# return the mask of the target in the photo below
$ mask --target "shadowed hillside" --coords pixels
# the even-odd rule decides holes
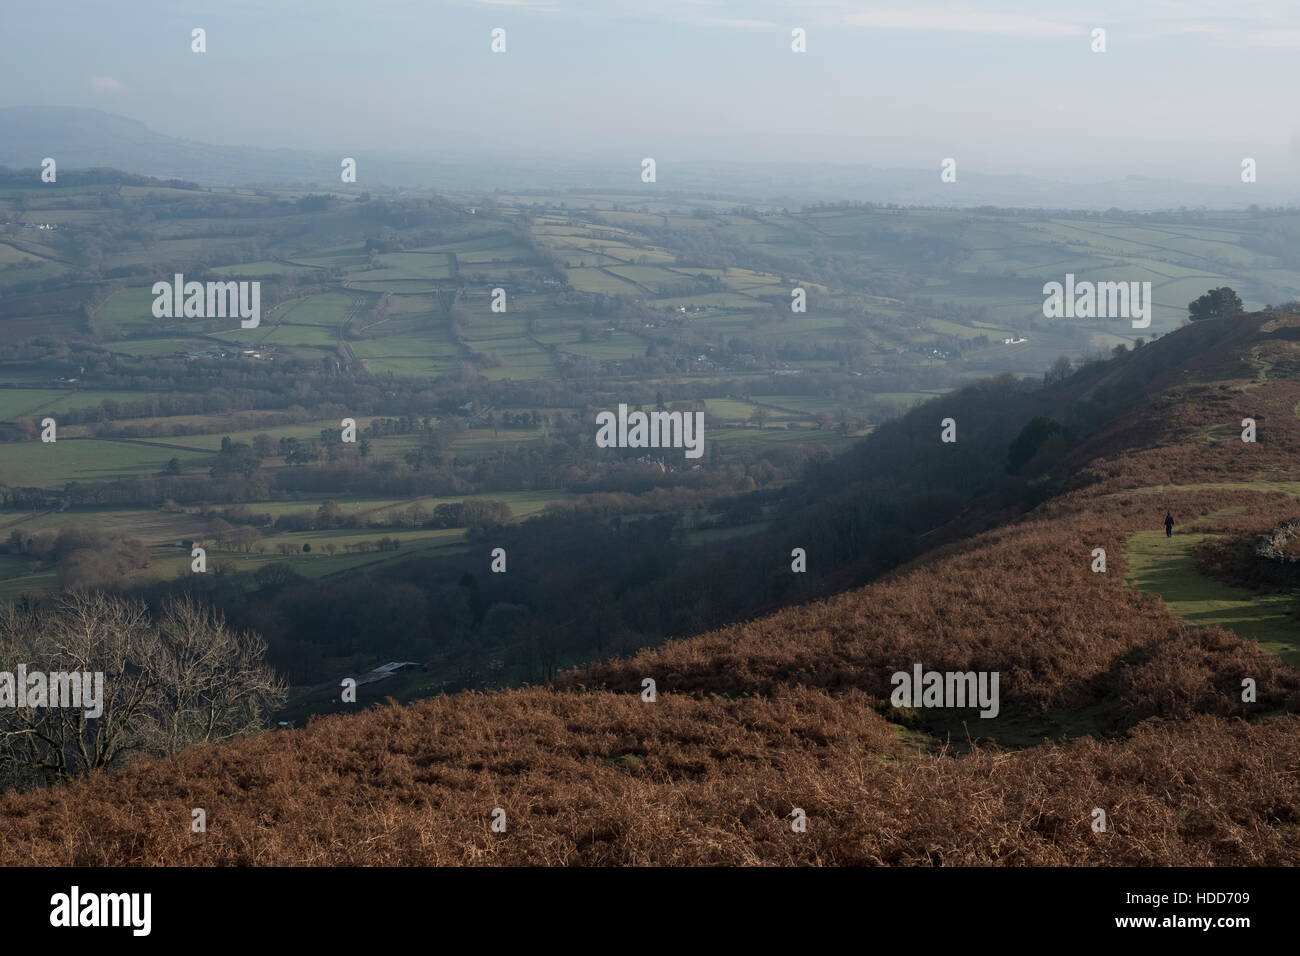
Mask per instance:
[[[564,675],[548,687],[459,695],[315,720],[308,727],[207,747],[0,802],[0,861],[6,865],[109,864],[920,864],[1231,865],[1300,863],[1300,672],[1285,662],[1300,645],[1293,592],[1290,637],[1266,648],[1219,626],[1197,628],[1158,597],[1161,576],[1132,576],[1128,553],[1150,563],[1183,560],[1188,535],[1224,538],[1262,533],[1300,514],[1300,315],[1256,314],[1199,323],[1034,392],[1030,405],[1077,437],[1044,466],[1041,503],[1027,511],[991,490],[935,534],[943,543],[872,585]],[[892,708],[890,676],[919,664],[927,670],[997,671],[1001,680],[1000,713]],[[893,426],[919,456],[961,451],[939,443],[938,417],[962,413],[937,400]],[[855,470],[851,453],[819,476],[826,490]],[[1176,519],[1175,538],[1134,538],[1158,530],[1167,509]],[[191,833],[191,810],[206,810],[207,833]],[[1242,419],[1255,419],[1258,441],[1242,442]],[[807,813],[807,832],[790,829],[795,807]],[[506,811],[507,832],[490,829],[495,808]],[[640,695],[646,677],[658,685],[653,704]],[[1106,811],[1106,832],[1093,831],[1094,810]],[[1106,552],[1106,572],[1092,570],[1097,547]],[[1255,682],[1256,699],[1243,702],[1244,679]]]

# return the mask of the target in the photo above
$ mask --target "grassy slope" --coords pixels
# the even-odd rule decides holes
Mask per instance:
[[[1194,626],[1218,626],[1258,641],[1263,649],[1279,656],[1293,666],[1300,666],[1300,629],[1291,615],[1296,605],[1295,598],[1281,594],[1259,594],[1246,589],[1233,587],[1198,573],[1193,549],[1204,536],[1178,533],[1167,539],[1162,531],[1142,531],[1128,538],[1125,554],[1129,572],[1125,582],[1143,591],[1157,595],[1181,618]]]

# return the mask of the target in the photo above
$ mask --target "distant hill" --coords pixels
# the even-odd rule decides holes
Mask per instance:
[[[1300,512],[1295,466],[1300,446],[1300,315],[1258,313],[1197,323],[1039,390],[1038,403],[1088,432],[1047,459],[1048,496],[1025,514],[1002,513],[996,496],[940,533],[944,543],[875,584],[562,676],[552,686],[450,696],[315,721],[305,729],[267,734],[0,801],[0,863],[7,865],[110,864],[782,864],[1295,865],[1300,859],[1300,635],[1293,626],[1256,620],[1247,600],[1232,631],[1178,613],[1185,592],[1211,586],[1192,556],[1201,538],[1223,540],[1268,529]],[[890,706],[891,674],[918,666],[937,671],[998,671],[1002,682],[999,716]],[[938,454],[940,399],[920,409]],[[207,810],[208,832],[196,839],[187,826],[192,806]],[[871,467],[872,438],[842,468]],[[1176,534],[1166,539],[1160,523],[1166,509],[1176,514]],[[1258,442],[1241,441],[1242,419],[1256,421]],[[497,807],[506,811],[507,833],[488,827]],[[1278,641],[1241,636],[1267,623]],[[790,829],[795,807],[807,814],[806,833]],[[640,697],[646,676],[658,685],[653,704]],[[1092,829],[1097,807],[1108,814],[1104,833]],[[1242,700],[1247,677],[1258,687],[1255,700]],[[1098,547],[1107,555],[1105,572],[1094,570]]]
[[[211,184],[229,185],[254,181],[303,181],[337,175],[337,159],[331,169],[326,159],[301,151],[232,147],[193,142],[163,135],[135,120],[91,109],[40,107],[0,107],[0,164],[22,168],[37,167],[46,155],[55,158],[62,170],[110,166],[157,178],[180,178]]]
[[[424,155],[349,147],[336,155],[291,148],[219,145],[169,137],[133,119],[82,107],[0,107],[0,165],[34,169],[45,156],[53,156],[64,169],[111,166],[161,178],[180,178],[210,185],[324,185],[340,188],[339,165],[344,154],[358,159],[359,188],[391,187],[479,192],[500,189],[554,191],[598,189],[625,190],[639,186],[639,157],[630,160],[626,169],[580,157],[528,155],[524,143],[516,157],[464,148]],[[698,160],[687,156],[661,158],[659,190],[668,194],[711,194],[718,198],[791,204],[851,200],[915,205],[990,206],[1027,208],[1159,210],[1183,207],[1223,209],[1300,204],[1300,187],[1263,180],[1244,189],[1231,175],[1216,183],[1190,183],[1141,177],[1082,184],[962,168],[957,184],[942,184],[936,169],[887,169],[864,164],[753,163]]]

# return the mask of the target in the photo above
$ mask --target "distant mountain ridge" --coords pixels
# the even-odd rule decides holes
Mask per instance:
[[[862,165],[800,164],[683,160],[660,162],[658,187],[660,195],[713,194],[719,198],[793,205],[847,200],[912,205],[992,206],[1029,208],[1157,210],[1182,207],[1235,208],[1300,204],[1300,187],[1260,182],[1246,187],[1226,176],[1224,183],[1191,183],[1136,177],[1097,183],[1073,184],[1012,174],[988,174],[962,167],[957,184],[941,184],[937,169],[885,169]],[[191,180],[207,185],[269,185],[340,188],[339,165],[343,155],[291,148],[218,145],[167,136],[139,121],[86,108],[21,106],[0,108],[0,166],[35,168],[50,155],[65,169],[109,166],[144,175]],[[353,150],[359,169],[359,186],[429,189],[451,192],[613,190],[632,192],[646,188],[639,180],[639,156],[625,170],[588,160],[574,162],[552,157],[505,156],[487,151],[436,155]]]
[[[323,159],[302,151],[220,146],[194,142],[163,135],[136,120],[95,110],[72,108],[12,107],[0,109],[0,165],[25,168],[38,166],[43,157],[51,156],[65,169],[112,167],[148,176],[194,180],[209,185],[229,185],[253,181],[298,181],[324,177],[331,172]],[[285,169],[299,171],[286,179]]]

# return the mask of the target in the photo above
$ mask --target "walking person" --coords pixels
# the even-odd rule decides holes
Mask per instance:
[[[1167,537],[1171,537],[1174,523],[1174,520],[1171,513],[1167,511],[1164,521],[1165,528]]]

